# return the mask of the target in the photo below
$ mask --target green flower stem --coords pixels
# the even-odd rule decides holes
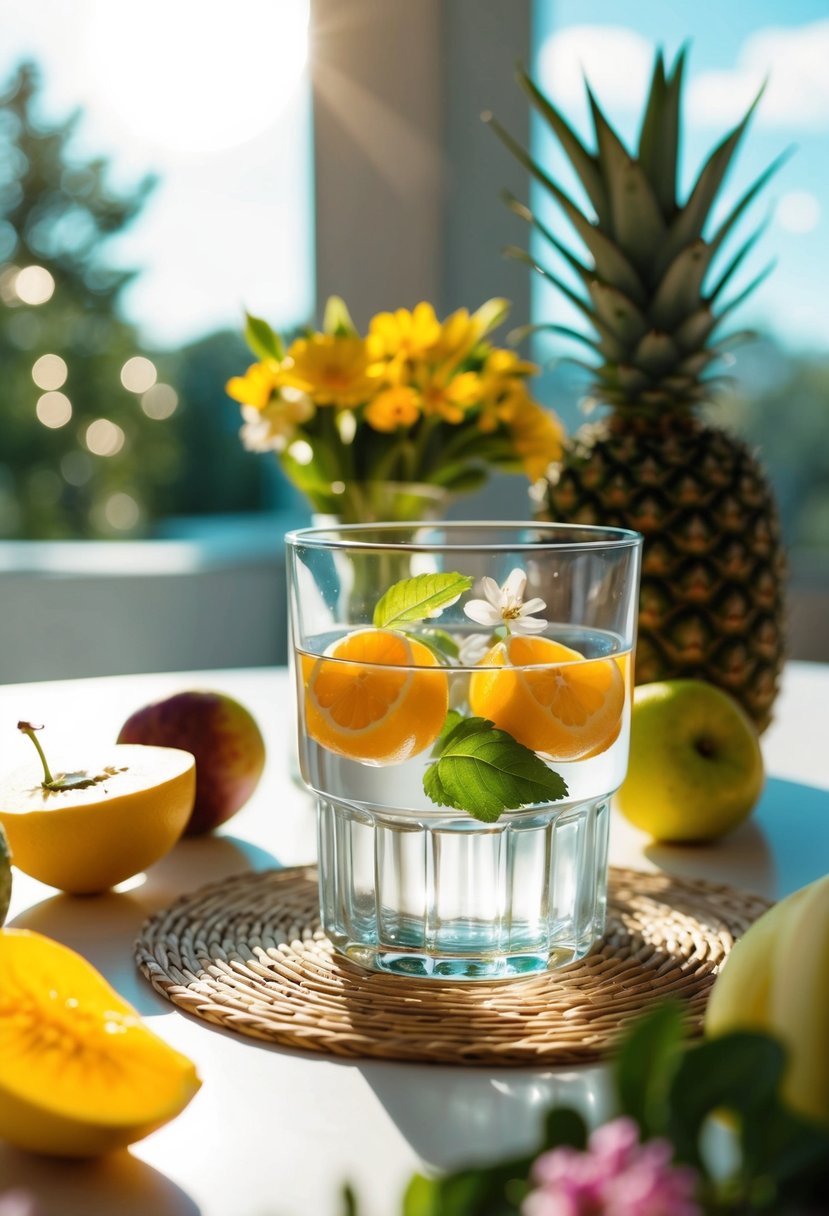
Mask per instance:
[[[483,432],[476,426],[472,428],[463,427],[457,435],[443,446],[441,450],[441,463],[449,463],[463,453],[466,454],[467,449],[473,449],[482,440],[486,441],[492,438],[492,433]]]
[[[42,784],[45,788],[50,788],[54,786],[55,782],[50,770],[42,747],[37,737],[35,732],[42,729],[42,725],[35,725],[29,722],[21,721],[17,725],[18,729],[30,739],[37,750],[44,772],[44,780]]]
[[[375,465],[368,480],[375,482],[380,482],[400,480],[399,476],[393,477],[392,472],[396,463],[403,460],[409,443],[406,439],[398,439]],[[409,480],[408,477],[402,480]]]
[[[422,419],[419,431],[412,447],[413,452],[410,473],[411,481],[429,481],[429,467],[423,463],[427,445],[432,436],[443,420],[436,414]]]

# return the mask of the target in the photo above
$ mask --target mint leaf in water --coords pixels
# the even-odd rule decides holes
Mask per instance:
[[[449,735],[454,731],[457,726],[465,720],[462,714],[458,711],[454,709],[450,709],[447,714],[444,724],[436,740],[431,753],[432,757],[438,757],[442,754],[444,747]]]
[[[444,659],[459,659],[460,651],[457,641],[445,630],[436,628],[427,628],[417,634],[418,639],[434,650],[443,655]]]
[[[529,749],[485,719],[477,717],[463,718],[451,711],[432,753],[438,757],[424,773],[423,786],[429,799],[439,805],[465,811],[483,822],[495,822],[504,810],[518,809],[524,806],[561,800],[569,793],[565,782]]]
[[[449,606],[472,586],[472,578],[455,572],[447,573],[424,574],[395,583],[385,592],[375,607],[373,621],[375,628],[394,627],[424,619],[437,610]]]
[[[427,629],[419,630],[401,629],[400,631],[408,638],[415,640],[426,647],[441,665],[451,665],[459,656],[459,648],[450,634],[438,629]]]

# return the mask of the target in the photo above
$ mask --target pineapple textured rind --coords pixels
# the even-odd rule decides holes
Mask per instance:
[[[507,250],[537,271],[575,306],[590,326],[590,331],[553,323],[534,326],[576,340],[592,354],[589,391],[595,403],[610,408],[606,421],[584,427],[567,445],[541,493],[541,518],[635,528],[645,535],[636,682],[681,678],[704,678],[736,696],[761,730],[769,723],[784,655],[783,554],[775,502],[761,467],[743,442],[696,416],[714,397],[713,366],[743,333],[722,337],[720,327],[766,274],[764,270],[744,288],[729,292],[762,230],[726,253],[727,242],[786,154],[776,159],[734,202],[723,219],[711,215],[761,95],[712,150],[684,199],[678,198],[678,151],[681,141],[681,98],[685,59],[684,49],[670,68],[656,55],[637,146],[630,152],[613,129],[587,86],[595,148],[588,147],[524,72],[518,77],[532,104],[569,161],[590,201],[584,211],[494,119],[494,130],[560,210],[587,251],[585,256],[570,250],[551,227],[518,200],[508,198],[509,206],[538,233],[538,251]],[[575,289],[556,273],[556,259],[564,260],[579,286]]]
[[[774,498],[761,466],[744,443],[716,428],[688,418],[683,427],[649,425],[645,420],[620,426],[611,421],[586,426],[567,444],[563,460],[551,475],[539,517],[564,522],[600,524],[637,529],[645,536],[635,674],[637,683],[676,678],[703,678],[736,697],[761,731],[769,723],[784,659],[783,631],[785,562]]]

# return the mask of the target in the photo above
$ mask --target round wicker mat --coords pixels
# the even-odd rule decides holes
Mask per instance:
[[[271,1043],[341,1056],[482,1065],[555,1064],[586,1062],[600,1058],[629,1020],[657,999],[672,996],[685,999],[693,1027],[698,1031],[710,987],[735,938],[769,905],[761,898],[726,887],[611,867],[607,936],[588,957],[564,969],[511,982],[464,984],[427,981],[370,973],[336,955],[319,927],[315,869],[296,868],[237,875],[188,895],[147,921],[136,944],[136,958],[144,974],[161,994],[191,1014],[222,1027]]]

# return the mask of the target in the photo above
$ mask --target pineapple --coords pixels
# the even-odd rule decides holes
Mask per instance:
[[[766,270],[727,304],[722,294],[760,234],[754,233],[713,277],[710,266],[735,226],[784,158],[774,161],[710,233],[709,214],[759,99],[709,156],[684,203],[677,199],[677,166],[684,50],[670,69],[656,56],[636,154],[630,154],[606,119],[587,85],[597,151],[587,149],[563,117],[523,72],[519,79],[573,166],[596,215],[591,219],[489,115],[499,136],[557,202],[591,255],[583,262],[517,199],[507,199],[569,266],[583,289],[575,292],[558,275],[519,248],[507,251],[527,262],[572,301],[593,327],[590,334],[556,324],[542,325],[590,348],[591,397],[611,410],[604,418],[580,428],[540,489],[540,518],[631,527],[645,534],[636,672],[638,682],[687,677],[704,679],[733,694],[762,730],[769,722],[783,660],[783,552],[774,500],[763,471],[745,444],[700,416],[713,397],[710,370],[729,344],[746,334],[720,338],[720,325],[765,276]]]

